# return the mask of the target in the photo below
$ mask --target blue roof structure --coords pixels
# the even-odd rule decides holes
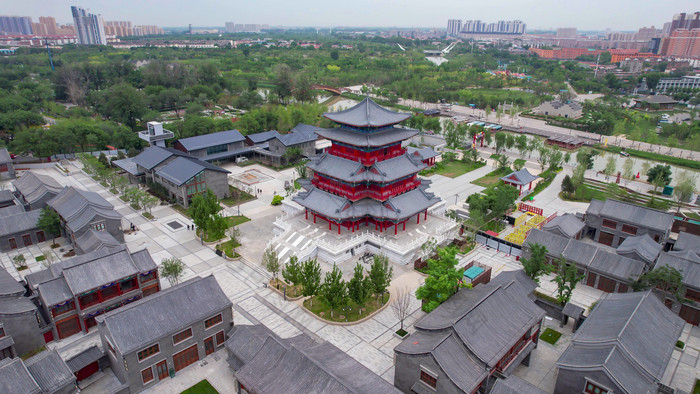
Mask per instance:
[[[484,269],[480,267],[476,266],[473,266],[469,268],[464,272],[464,276],[469,278],[469,279],[473,280],[477,277],[482,273],[484,272]]]

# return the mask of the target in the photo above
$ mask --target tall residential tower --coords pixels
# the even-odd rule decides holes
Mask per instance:
[[[82,45],[107,45],[103,20],[101,15],[90,14],[86,9],[79,8],[75,6],[71,6],[71,10],[74,21],[77,37],[78,35],[78,43]]]

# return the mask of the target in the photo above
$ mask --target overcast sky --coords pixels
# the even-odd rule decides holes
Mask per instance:
[[[131,21],[135,24],[152,24],[168,27],[192,25],[197,26],[223,26],[224,22],[268,24],[274,26],[322,26],[437,27],[445,28],[448,19],[478,19],[488,22],[517,19],[524,21],[529,29],[547,29],[559,27],[576,27],[581,30],[635,30],[640,27],[653,25],[660,29],[675,13],[700,11],[700,5],[697,0],[587,0],[582,1],[562,0],[489,0],[485,1],[453,0],[324,0],[222,0],[83,0],[79,2],[59,0],[3,0],[0,9],[0,15],[12,15],[31,16],[36,22],[39,16],[54,16],[59,23],[72,23],[70,5],[76,5],[102,15],[105,20],[122,20]]]

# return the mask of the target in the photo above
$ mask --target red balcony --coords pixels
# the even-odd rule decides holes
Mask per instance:
[[[315,177],[312,181],[312,185],[330,193],[346,197],[352,201],[357,201],[366,198],[370,198],[381,201],[385,201],[391,197],[402,194],[406,192],[414,189],[420,185],[420,180],[415,177],[410,178],[382,187],[375,185],[359,185],[354,187],[320,176],[317,173]]]
[[[328,153],[336,156],[355,161],[359,161],[366,166],[371,166],[377,162],[389,159],[403,155],[406,151],[399,144],[386,148],[382,148],[369,152],[355,149],[344,146],[334,144],[328,149]]]

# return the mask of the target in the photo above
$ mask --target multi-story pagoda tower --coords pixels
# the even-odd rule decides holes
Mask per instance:
[[[361,224],[372,226],[380,232],[393,230],[396,235],[400,229],[405,230],[407,221],[414,220],[418,223],[427,219],[427,209],[440,201],[438,197],[425,191],[429,182],[418,179],[417,173],[426,167],[421,155],[407,153],[401,143],[417,134],[417,130],[402,128],[395,125],[409,118],[412,114],[395,112],[383,108],[367,97],[359,104],[345,111],[325,113],[324,116],[338,124],[338,128],[316,130],[317,134],[331,141],[332,145],[326,152],[310,160],[307,166],[313,173],[310,181],[303,184],[306,190],[296,195],[293,200],[305,208],[306,219],[313,218],[314,224],[320,219],[328,222],[329,230],[336,226],[340,235],[341,227],[353,232],[359,229]]]

